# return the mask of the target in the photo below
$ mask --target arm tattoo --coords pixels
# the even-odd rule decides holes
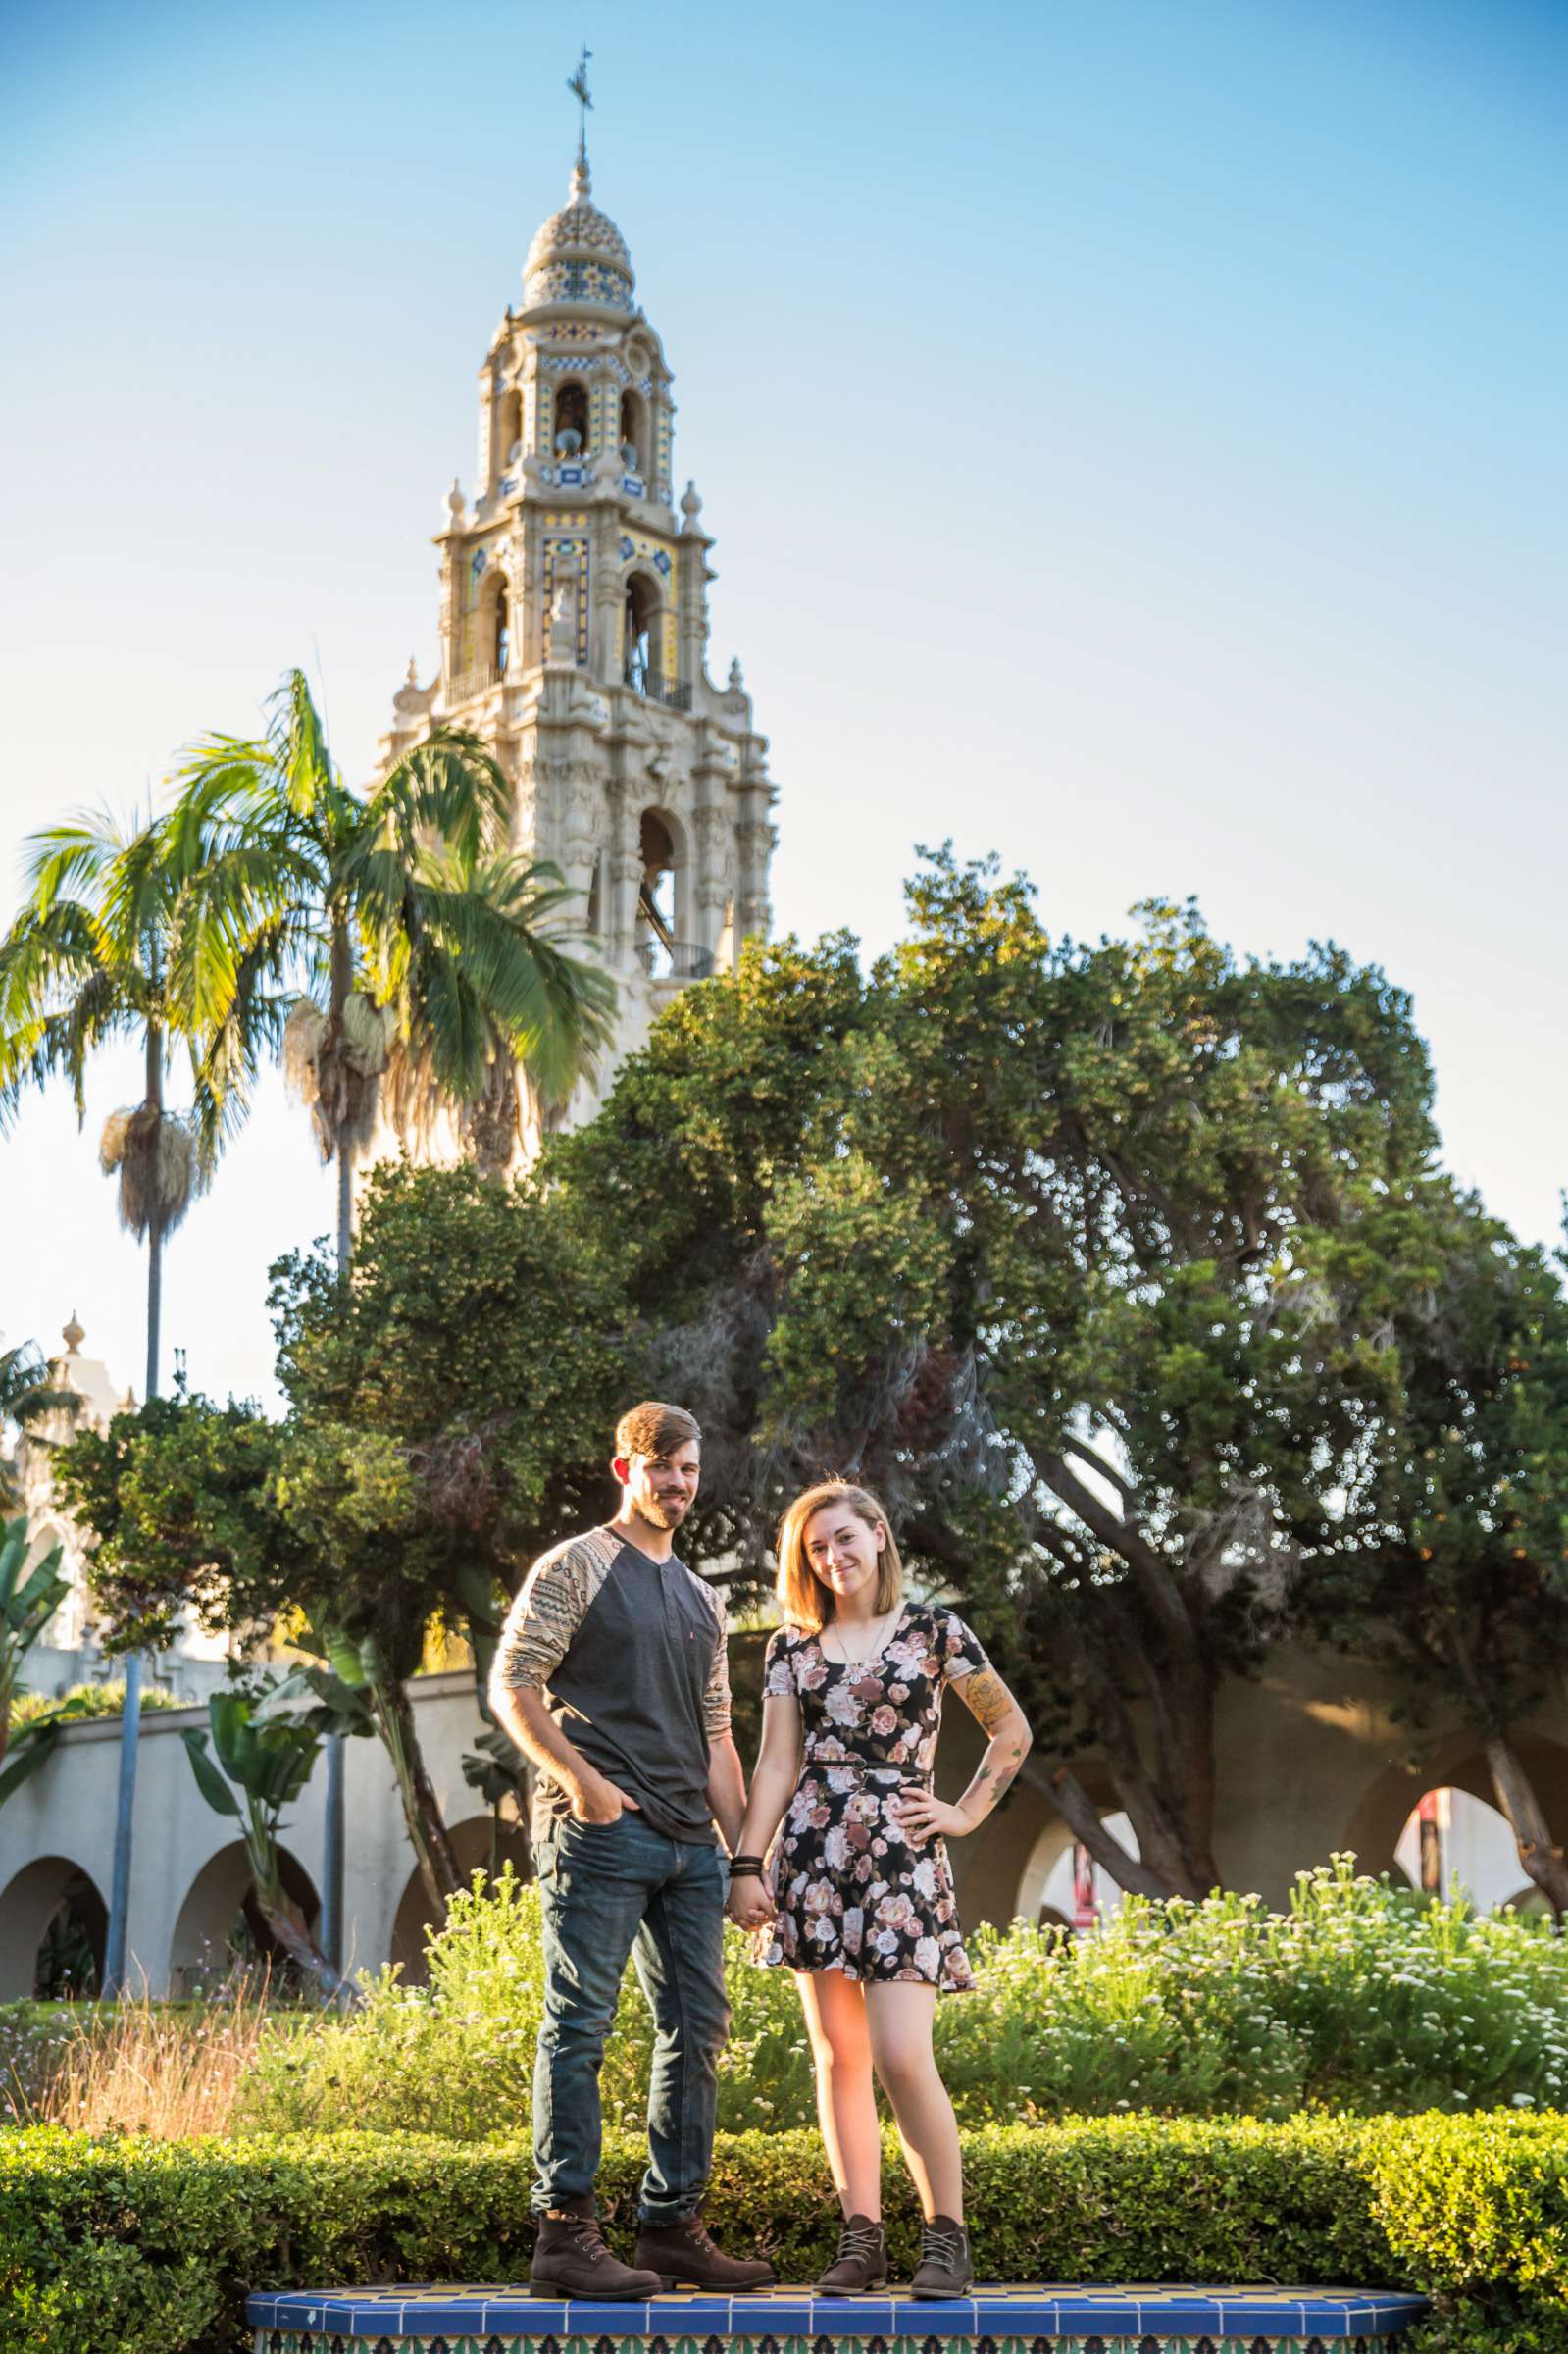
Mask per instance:
[[[1013,1697],[999,1676],[989,1667],[976,1670],[956,1681],[955,1688],[983,1729],[990,1734],[1006,1719],[1016,1707]]]

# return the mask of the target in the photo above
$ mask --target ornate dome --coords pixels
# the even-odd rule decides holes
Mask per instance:
[[[634,279],[629,250],[616,225],[590,201],[591,185],[585,157],[581,154],[573,172],[568,204],[541,224],[530,247],[524,269],[525,309],[555,303],[585,303],[630,312]]]

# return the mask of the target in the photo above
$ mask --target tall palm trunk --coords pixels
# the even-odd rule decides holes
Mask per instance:
[[[103,1994],[116,1999],[124,1992],[127,1951],[126,1943],[143,1669],[140,1653],[131,1653],[126,1660],[126,1691],[120,1748],[110,1907],[106,1943]],[[145,1400],[150,1401],[159,1391],[163,1247],[164,1233],[161,1209],[156,1206],[148,1228],[148,1276],[146,1325]],[[164,1040],[161,1024],[149,1021],[145,1049],[145,1101],[163,1114]]]
[[[329,1734],[326,1745],[327,1779],[325,1797],[322,1905],[320,1926],[321,1949],[335,1972],[343,1969],[343,1894],[346,1810],[345,1789],[346,1747],[344,1735]],[[336,1149],[337,1174],[336,1256],[339,1279],[347,1277],[351,1261],[353,1238],[353,1156],[346,1140],[339,1136]],[[346,928],[339,922],[332,927],[329,1018],[340,1024],[352,980],[350,946]]]

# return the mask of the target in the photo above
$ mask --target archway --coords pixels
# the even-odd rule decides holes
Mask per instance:
[[[1394,1868],[1423,1893],[1446,1897],[1455,1881],[1479,1911],[1486,1912],[1510,1902],[1525,1910],[1518,1888],[1520,1868],[1517,1845],[1507,1820],[1495,1804],[1462,1787],[1444,1786],[1424,1793],[1406,1819],[1394,1850]],[[1525,1894],[1546,1904],[1540,1890],[1527,1882]]]
[[[242,1841],[218,1850],[198,1870],[182,1901],[171,1942],[168,1971],[169,1993],[177,1997],[228,1973],[234,1966],[260,1962],[278,1971],[286,1961],[257,1908],[250,1862]],[[279,1851],[282,1884],[314,1931],[321,1907],[311,1877],[287,1849]]]
[[[633,390],[626,390],[622,395],[620,406],[620,432],[621,453],[627,470],[636,476],[645,476],[649,470],[649,445],[646,408],[640,394]]]
[[[1103,1920],[1119,1910],[1124,1892],[1107,1871],[1090,1862],[1062,1817],[1055,1816],[1041,1828],[1021,1875],[1015,1913],[1032,1922],[1086,1926],[1090,1914]],[[1138,1846],[1126,1814],[1107,1811],[1101,1817],[1105,1829],[1137,1855]]]
[[[1427,1791],[1463,1792],[1494,1812],[1496,1795],[1482,1748],[1473,1732],[1460,1732],[1436,1745],[1423,1771],[1397,1765],[1386,1766],[1371,1780],[1350,1817],[1339,1847],[1354,1854],[1360,1869],[1373,1875],[1395,1868],[1397,1849],[1407,1823]],[[1568,1841],[1568,1744],[1543,1735],[1527,1733],[1516,1736],[1512,1745],[1532,1781],[1554,1836]],[[1509,1884],[1517,1888],[1522,1875],[1516,1858]]]
[[[500,409],[497,457],[502,471],[516,464],[522,453],[523,408],[521,391],[513,388],[503,396]]]
[[[642,870],[638,889],[634,937],[635,951],[645,970],[654,975],[673,974],[683,979],[700,978],[712,962],[693,943],[690,865],[685,832],[680,819],[667,809],[651,806],[640,811],[638,847]]]
[[[664,606],[662,594],[655,581],[644,572],[630,573],[626,583],[623,634],[623,676],[625,683],[643,694],[656,693],[663,677],[663,643]]]
[[[559,386],[554,403],[554,450],[558,457],[573,459],[587,451],[589,433],[588,403],[586,389],[580,382],[570,381]]]
[[[499,676],[504,675],[509,667],[513,623],[513,608],[509,583],[503,570],[495,569],[488,574],[483,586],[477,644],[481,667],[489,669]]]
[[[107,1907],[91,1876],[69,1858],[53,1856],[36,1859],[18,1872],[0,1894],[0,2001],[96,1993],[101,1981],[107,1926]]]
[[[426,1932],[440,1925],[441,1918],[431,1903],[417,1866],[405,1885],[395,1913],[389,1947],[388,1961],[401,1967],[404,1984],[421,1985],[427,1983]],[[477,1868],[492,1871],[492,1817],[487,1812],[450,1827],[449,1836],[460,1874],[465,1880]],[[520,1880],[533,1877],[531,1846],[522,1825],[503,1820],[498,1828],[493,1851],[493,1868],[497,1873],[509,1862]]]

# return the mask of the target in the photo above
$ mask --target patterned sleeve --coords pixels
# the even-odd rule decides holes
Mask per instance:
[[[763,1697],[795,1697],[795,1686],[792,1671],[791,1649],[786,1628],[780,1628],[770,1637],[765,1656]]]
[[[955,1612],[946,1612],[941,1614],[942,1682],[957,1682],[977,1670],[990,1670],[990,1663],[984,1648],[969,1626]]]
[[[535,1561],[510,1608],[498,1643],[490,1677],[491,1693],[541,1688],[562,1661],[599,1589],[620,1547],[597,1531],[558,1547]]]
[[[723,1597],[709,1587],[709,1597],[714,1606],[717,1619],[714,1661],[704,1695],[703,1708],[705,1730],[710,1740],[729,1733],[732,1728],[732,1696],[729,1670],[727,1618]]]

